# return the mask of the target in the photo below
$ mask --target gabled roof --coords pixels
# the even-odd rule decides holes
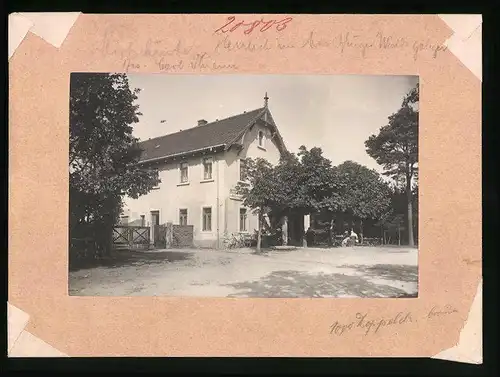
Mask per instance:
[[[248,127],[264,114],[268,110],[264,107],[227,118],[191,128],[178,132],[155,138],[144,141],[138,144],[143,151],[141,155],[140,162],[145,162],[149,160],[155,160],[171,156],[176,156],[195,151],[199,151],[213,147],[222,147],[229,148],[245,132]]]

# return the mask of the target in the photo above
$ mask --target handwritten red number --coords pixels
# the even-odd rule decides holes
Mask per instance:
[[[281,31],[285,29],[288,23],[292,21],[292,17],[288,17],[283,19],[279,21],[273,20],[265,21],[262,19],[247,23],[243,21],[240,21],[234,24],[236,18],[235,16],[231,16],[227,18],[227,22],[221,27],[215,30],[215,33],[220,32],[225,33],[229,32],[233,32],[241,27],[248,27],[242,32],[246,35],[252,33],[258,26],[262,25],[259,30],[261,32],[268,31],[271,27],[275,26],[277,31]],[[227,28],[232,24],[233,24],[231,28]]]
[[[286,28],[288,23],[292,21],[292,18],[290,17],[288,17],[280,21],[280,23],[276,26],[277,31],[281,31],[285,29]]]
[[[244,25],[246,24],[242,21],[240,21],[240,22],[234,25],[229,31],[232,32],[236,30],[238,28],[243,25]]]
[[[244,34],[249,34],[263,21],[259,20],[257,21],[255,21],[249,25],[252,26],[248,29],[244,31]]]
[[[275,20],[271,20],[271,21],[264,22],[265,25],[259,30],[262,32],[263,32],[267,30],[273,26],[276,22]]]
[[[228,17],[229,22],[224,25],[220,28],[214,31],[216,32],[220,31],[224,33],[228,32],[222,29],[226,28],[225,27],[229,25],[233,22],[234,22],[235,18],[234,16],[230,16],[232,17]]]

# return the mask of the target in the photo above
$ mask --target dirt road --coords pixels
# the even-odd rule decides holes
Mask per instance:
[[[244,249],[229,251],[201,250],[171,250],[127,253],[101,267],[84,269],[70,273],[68,294],[80,296],[196,296],[231,297],[416,297],[418,289],[418,271],[417,264],[418,254],[417,249],[388,247],[356,247],[348,248],[316,249],[312,248],[289,251],[274,251],[260,255],[252,254],[251,250]]]

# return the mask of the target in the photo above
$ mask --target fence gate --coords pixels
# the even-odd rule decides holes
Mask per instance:
[[[149,248],[150,244],[150,231],[149,227],[133,226],[113,226],[113,246],[116,248]]]
[[[155,225],[154,228],[154,247],[157,248],[166,248],[166,247],[167,241],[166,243],[167,235],[167,229],[165,225]]]
[[[169,249],[172,245],[173,227],[172,223],[167,223],[165,226],[165,230],[166,234],[165,237],[166,243],[165,247]]]

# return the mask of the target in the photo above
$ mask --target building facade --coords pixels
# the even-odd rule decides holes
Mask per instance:
[[[267,94],[264,107],[210,123],[200,119],[197,126],[175,133],[144,141],[140,145],[143,151],[139,163],[146,167],[158,170],[161,183],[147,194],[136,199],[126,198],[122,219],[123,223],[141,224],[145,226],[158,225],[169,223],[193,226],[193,244],[199,247],[218,248],[222,247],[225,237],[234,233],[245,233],[252,234],[258,227],[257,216],[243,206],[242,198],[236,194],[235,189],[244,172],[246,158],[264,158],[274,165],[278,163],[285,146],[267,105]]]

